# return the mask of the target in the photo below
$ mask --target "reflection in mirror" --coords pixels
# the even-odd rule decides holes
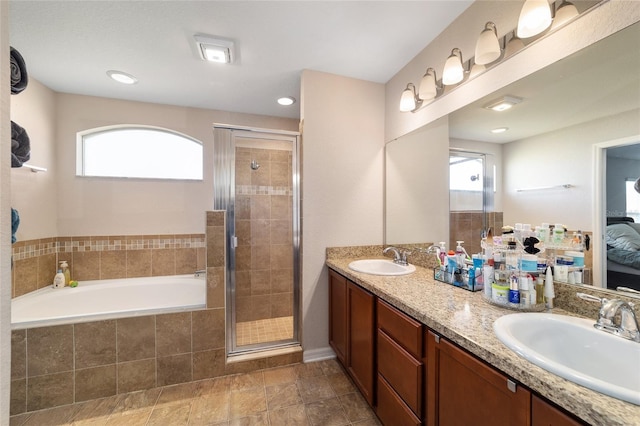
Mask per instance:
[[[604,209],[604,199],[594,199],[594,181],[593,150],[596,144],[640,135],[640,23],[636,23],[572,55],[468,105],[448,116],[450,147],[486,152],[486,146],[491,145],[502,157],[502,161],[497,160],[497,186],[495,211],[503,214],[504,224],[529,223],[533,226],[543,223],[562,223],[570,230],[582,230],[585,234],[605,227],[604,221],[596,212]],[[497,113],[483,107],[491,101],[507,95],[523,98],[522,102],[507,111]],[[407,161],[427,163],[429,167],[447,158],[435,157],[423,152],[415,152],[414,156],[404,155]],[[426,211],[415,209],[403,217],[407,222],[430,221],[433,216]],[[385,215],[386,241],[391,241],[388,231],[395,228],[396,216]],[[603,279],[594,276],[594,286],[606,287],[606,273]],[[508,127],[507,131],[495,135],[491,130],[500,127]],[[400,190],[387,181],[386,193]],[[604,238],[602,234],[591,239],[596,246]],[[600,257],[596,255],[594,269],[600,268]],[[405,136],[392,143],[403,144]],[[594,226],[601,218],[602,226]]]
[[[640,291],[640,189],[636,189],[636,183],[640,181],[640,140],[639,143],[606,149],[606,201],[607,223],[605,234],[607,266],[607,288],[614,289],[624,287]]]

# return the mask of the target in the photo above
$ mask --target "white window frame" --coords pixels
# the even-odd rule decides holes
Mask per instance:
[[[76,176],[82,177],[99,178],[132,179],[146,179],[176,181],[180,180],[195,181],[203,181],[204,169],[204,146],[202,142],[188,135],[169,129],[155,126],[141,125],[128,125],[117,125],[94,128],[82,131],[77,133],[76,150]],[[197,144],[202,148],[202,155],[200,159],[202,167],[202,175],[199,177],[177,177],[155,176],[120,176],[105,174],[87,174],[85,166],[85,137],[102,133],[124,131],[128,130],[149,130],[175,136]]]

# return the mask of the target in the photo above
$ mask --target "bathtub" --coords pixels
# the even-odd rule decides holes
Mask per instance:
[[[11,308],[11,326],[14,330],[46,326],[76,323],[137,316],[202,309],[206,307],[206,278],[192,275],[170,276],[83,281],[76,288],[66,287],[61,289],[45,288],[12,299]]]

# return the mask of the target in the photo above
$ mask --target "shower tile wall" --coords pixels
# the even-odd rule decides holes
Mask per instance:
[[[292,158],[291,151],[270,149],[236,148],[236,197],[235,201],[236,233],[238,244],[236,251],[236,320],[240,322],[288,316],[293,314],[293,257],[292,234]],[[255,171],[251,166],[252,160],[258,163],[259,167]]]
[[[89,280],[188,274],[205,268],[205,234],[179,234],[174,235],[101,236],[61,237],[17,242],[12,246],[13,264],[12,297],[16,297],[52,284],[58,266],[58,261],[67,260],[73,280]]]
[[[483,228],[483,213],[468,211],[462,212],[452,211],[450,214],[450,240],[446,249],[455,249],[456,245],[456,241],[460,240],[464,241],[464,247],[470,255],[474,253],[480,253],[482,250],[480,245]],[[488,226],[492,229],[493,235],[500,235],[503,224],[503,212],[489,212],[487,215]]]

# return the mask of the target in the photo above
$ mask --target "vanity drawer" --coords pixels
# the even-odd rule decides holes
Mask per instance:
[[[421,421],[412,411],[394,391],[382,376],[378,375],[377,386],[377,401],[376,414],[385,426],[416,426],[421,425]]]
[[[422,324],[378,298],[377,307],[377,311],[378,317],[377,322],[378,328],[384,331],[387,335],[392,337],[397,342],[414,357],[420,359],[422,355],[423,342],[422,344],[423,335]]]
[[[384,332],[378,329],[378,347],[377,351],[378,365],[378,372],[413,411],[417,415],[421,417],[423,365],[419,360],[417,360]]]

